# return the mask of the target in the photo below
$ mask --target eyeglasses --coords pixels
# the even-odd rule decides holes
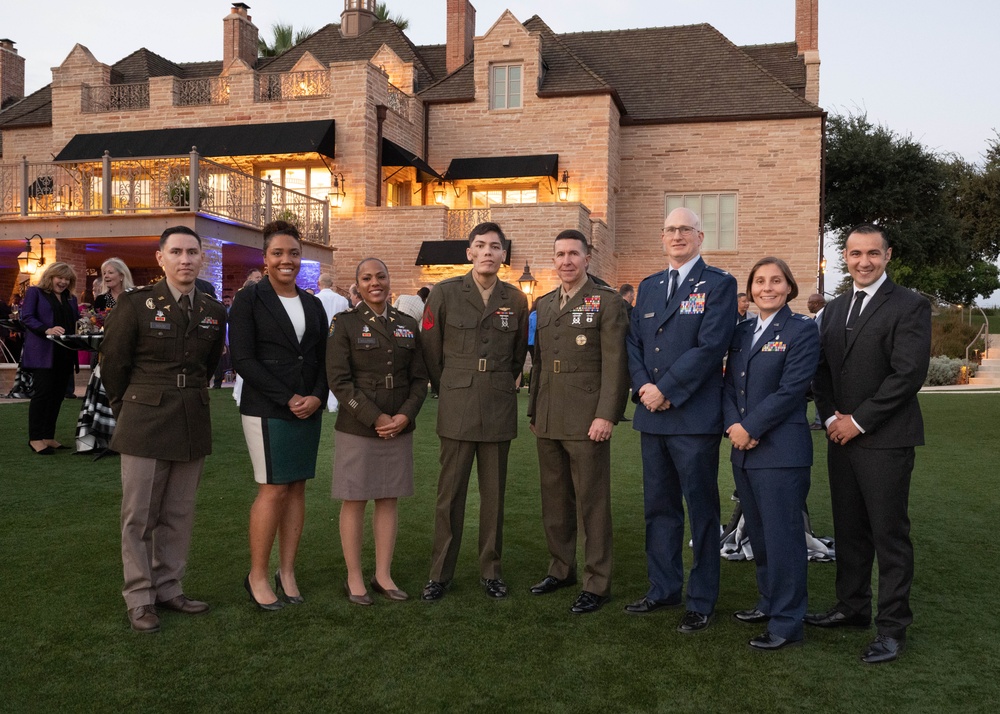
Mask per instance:
[[[666,235],[672,236],[679,233],[682,237],[688,237],[698,232],[697,228],[690,226],[671,226],[662,228],[662,233]]]

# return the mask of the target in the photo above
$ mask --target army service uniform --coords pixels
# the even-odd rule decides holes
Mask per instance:
[[[110,447],[122,454],[122,554],[125,580],[123,594],[129,609],[171,599],[183,593],[181,582],[185,569],[193,522],[195,495],[205,456],[212,452],[208,381],[222,354],[226,321],[225,307],[200,291],[191,292],[191,315],[186,320],[165,279],[158,283],[123,294],[107,319],[101,351],[102,377],[117,423]]]
[[[537,436],[544,532],[551,557],[548,575],[561,580],[576,579],[577,511],[583,528],[585,567],[582,589],[600,596],[609,596],[612,564],[612,530],[610,498],[611,441],[592,441],[587,434],[595,417],[617,424],[623,414],[628,390],[627,358],[625,345],[628,323],[625,302],[615,290],[597,285],[590,277],[560,309],[561,287],[541,297],[536,304],[538,314],[531,374],[531,390],[528,414]]]
[[[471,273],[442,281],[430,292],[425,309],[421,337],[430,380],[440,396],[437,429],[441,442],[441,472],[438,486],[433,553],[430,580],[447,584],[453,576],[462,536],[466,498],[473,460],[476,459],[481,500],[479,544],[481,578],[501,579],[503,508],[509,446],[517,431],[517,383],[527,351],[527,299],[516,286],[497,280],[486,304]]]

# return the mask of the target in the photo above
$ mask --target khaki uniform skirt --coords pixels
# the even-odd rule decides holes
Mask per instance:
[[[394,438],[366,437],[335,430],[335,447],[333,477],[331,493],[333,498],[344,500],[371,500],[412,496],[414,492],[413,471],[413,432],[400,434]]]

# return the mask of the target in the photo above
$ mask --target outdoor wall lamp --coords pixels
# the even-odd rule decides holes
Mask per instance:
[[[563,170],[562,177],[557,187],[558,196],[558,200],[562,202],[567,201],[569,189],[568,180],[568,170]]]
[[[537,282],[533,275],[530,272],[530,268],[526,260],[524,272],[517,280],[520,288],[529,299],[530,300]]]
[[[25,238],[26,246],[26,250],[20,254],[17,259],[20,271],[29,275],[33,275],[39,268],[45,264],[44,251],[44,244],[42,236],[36,233],[29,238]],[[40,250],[40,255],[35,255],[31,249],[31,243],[34,238],[39,238]]]
[[[446,191],[443,182],[439,180],[437,181],[433,191],[434,199],[435,203],[441,205],[445,204],[445,197]]]
[[[827,265],[827,261],[826,257],[823,257],[820,261],[820,270],[822,274],[826,274]]]
[[[328,195],[328,199],[332,207],[339,208],[343,205],[343,201],[346,195],[345,187],[346,182],[342,173],[332,174],[333,178],[333,185]]]

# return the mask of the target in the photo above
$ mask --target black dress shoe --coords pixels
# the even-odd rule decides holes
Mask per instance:
[[[624,607],[624,611],[629,614],[635,614],[640,615],[645,614],[649,614],[662,609],[674,608],[680,605],[680,599],[675,601],[669,600],[657,601],[644,597],[639,600],[629,604]]]
[[[530,588],[530,593],[536,595],[541,595],[550,593],[562,588],[574,585],[577,581],[575,577],[560,579],[547,575],[544,579]]]
[[[710,613],[708,615],[688,610],[690,611],[686,611],[680,623],[676,629],[679,633],[690,634],[698,632],[708,628],[711,623],[713,617]]]
[[[481,578],[481,583],[487,596],[496,599],[502,599],[508,597],[508,588],[503,579],[499,578],[495,579]]]
[[[445,593],[446,584],[441,582],[430,580],[424,587],[420,598],[425,601],[437,601],[444,597]]]
[[[270,603],[262,603],[256,600],[250,584],[250,577],[248,573],[244,583],[244,586],[254,604],[261,610],[266,611],[276,611],[282,609],[285,604],[278,599]]]
[[[598,611],[603,605],[609,601],[609,596],[601,596],[588,591],[582,591],[570,609],[570,612],[574,614],[588,614]]]
[[[886,635],[878,634],[874,640],[868,645],[865,651],[861,656],[861,661],[867,664],[878,664],[892,661],[898,658],[904,647],[905,643],[905,639],[897,639]]]
[[[799,645],[803,642],[802,638],[796,639],[789,639],[783,638],[774,634],[769,631],[765,632],[749,640],[748,644],[751,649],[762,651],[775,651],[786,647]]]
[[[823,613],[809,613],[805,615],[804,622],[809,625],[818,627],[829,628],[841,627],[856,628],[866,628],[870,626],[871,622],[869,617],[859,614],[847,615],[834,608],[827,612]]]
[[[751,624],[757,624],[767,622],[770,620],[770,616],[764,613],[757,608],[749,609],[737,611],[733,614],[733,618],[740,622]]]
[[[275,578],[276,592],[280,600],[281,600],[288,604],[303,604],[305,601],[301,595],[297,596],[290,596],[285,592],[280,575],[280,569],[275,571],[274,578]]]

